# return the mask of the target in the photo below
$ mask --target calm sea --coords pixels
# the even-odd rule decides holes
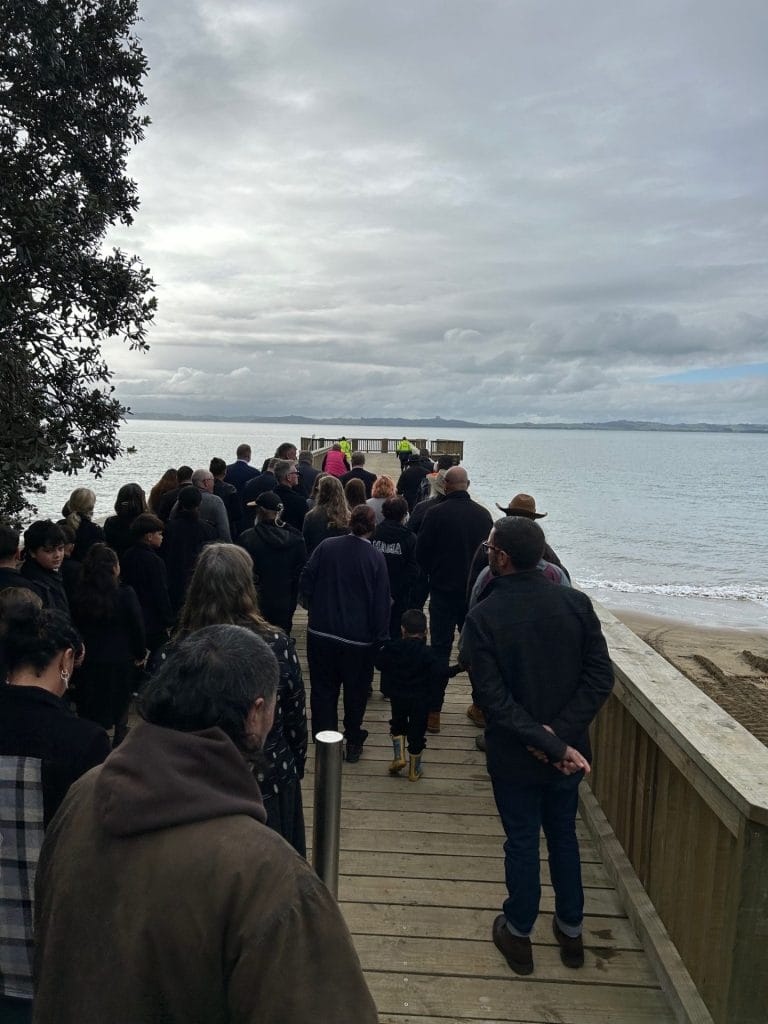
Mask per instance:
[[[768,504],[765,467],[768,463],[768,435],[498,429],[441,430],[439,435],[463,438],[472,494],[495,513],[495,502],[505,504],[520,490],[534,495],[539,509],[549,514],[541,522],[549,541],[580,586],[604,604],[714,626],[768,630],[768,578],[766,571]],[[300,436],[399,437],[399,430],[371,427],[175,422],[137,420],[124,425],[123,442],[137,450],[109,468],[100,481],[59,477],[50,480],[48,493],[39,500],[40,513],[57,517],[70,490],[78,483],[89,483],[99,495],[96,516],[109,515],[118,486],[136,480],[148,490],[166,468],[183,463],[205,466],[213,454],[232,462],[238,442],[250,442],[257,466],[284,440],[299,442]]]

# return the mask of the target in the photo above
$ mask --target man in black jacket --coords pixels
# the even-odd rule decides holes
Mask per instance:
[[[66,538],[60,526],[49,520],[39,520],[32,523],[24,533],[25,559],[20,570],[22,576],[42,598],[44,607],[60,611],[68,617],[70,613],[69,604],[60,571],[64,556]]]
[[[460,640],[460,661],[469,667],[475,700],[486,716],[487,766],[506,836],[505,869],[508,897],[493,926],[493,940],[515,973],[529,974],[533,969],[530,935],[539,911],[539,832],[543,825],[548,847],[550,871],[555,894],[553,929],[564,965],[579,968],[584,959],[581,935],[584,903],[575,823],[579,782],[590,769],[589,724],[612,690],[613,674],[607,646],[589,598],[578,590],[553,584],[536,567],[545,547],[544,534],[536,523],[526,518],[510,517],[497,521],[486,544],[494,580],[486,589],[484,597],[468,612]]]
[[[467,609],[467,579],[472,558],[479,543],[487,537],[492,525],[490,513],[482,506],[471,500],[468,491],[470,482],[464,467],[456,466],[447,471],[444,478],[445,499],[427,512],[417,538],[416,553],[417,562],[429,577],[431,645],[444,664],[448,665],[455,628],[461,629]],[[440,700],[431,710],[428,730],[432,732],[440,732],[440,712],[444,701]]]
[[[372,487],[377,478],[375,474],[368,471],[363,468],[365,463],[365,453],[358,451],[354,451],[351,456],[351,462],[352,470],[340,478],[341,485],[345,487],[348,481],[354,479],[359,479],[363,482],[365,489],[366,499],[371,498]]]
[[[307,508],[306,499],[301,491],[295,489],[299,484],[299,478],[295,462],[287,460],[277,460],[273,470],[276,481],[274,492],[278,497],[283,506],[282,517],[283,521],[301,532]]]

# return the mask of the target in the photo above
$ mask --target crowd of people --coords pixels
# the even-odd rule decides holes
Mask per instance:
[[[578,967],[583,904],[574,827],[576,786],[590,764],[586,727],[610,689],[610,666],[596,617],[535,521],[544,517],[529,494],[516,494],[495,524],[488,510],[471,498],[469,473],[450,455],[434,460],[402,439],[399,478],[367,471],[364,457],[343,437],[316,467],[312,455],[286,442],[257,470],[248,444],[239,445],[233,463],[214,456],[206,468],[169,468],[147,492],[138,482],[122,486],[103,525],[95,522],[96,494],[86,486],[73,489],[59,520],[39,519],[22,531],[0,523],[0,666],[7,684],[0,691],[0,761],[4,849],[12,850],[0,883],[0,899],[21,909],[0,919],[0,1009],[7,1019],[32,1020],[33,959],[36,955],[36,1019],[48,1021],[61,980],[63,952],[85,926],[92,932],[83,955],[97,977],[100,927],[79,904],[91,882],[118,901],[147,885],[154,861],[177,856],[201,891],[208,888],[202,855],[224,859],[224,872],[234,870],[211,821],[244,814],[250,825],[231,834],[263,851],[254,876],[271,888],[269,912],[279,918],[290,900],[313,904],[307,916],[334,937],[316,968],[319,991],[338,981],[332,1005],[356,1006],[355,1020],[375,1020],[375,1013],[338,910],[321,926],[317,886],[296,862],[279,882],[280,841],[252,837],[254,821],[280,835],[302,859],[307,854],[301,788],[309,740],[322,730],[337,729],[341,695],[346,763],[360,760],[368,734],[363,725],[377,667],[383,697],[391,702],[392,761],[381,770],[419,782],[428,734],[439,732],[448,679],[469,669],[474,698],[466,714],[478,725],[505,830],[508,898],[492,939],[518,974],[532,970],[529,936],[537,910],[538,837],[533,864],[531,830],[543,822],[555,864],[562,862],[554,930],[565,962]],[[227,980],[209,974],[161,995],[138,994],[120,981],[102,1003],[72,992],[67,1019],[125,1018],[109,1008],[160,997],[176,1008],[216,999]],[[307,664],[310,678],[311,736],[307,724],[304,681],[292,634],[298,602],[307,610]],[[295,924],[263,929],[253,921],[240,922],[253,941],[296,940]],[[128,841],[137,866],[109,888],[110,857],[121,858],[119,837]],[[557,665],[557,683],[540,696],[535,672],[547,675],[553,644],[565,653]],[[130,934],[120,956],[140,958],[147,983],[156,971]],[[158,870],[157,922],[174,883]],[[32,942],[33,883],[37,870],[36,954]],[[74,781],[106,760],[103,770],[67,794]],[[84,859],[93,872],[78,882],[74,865]],[[265,953],[249,948],[236,972]],[[194,913],[167,910],[193,928]],[[132,699],[142,722],[128,728]],[[65,797],[70,810],[48,829]],[[461,634],[458,661],[449,663],[457,632]],[[508,778],[524,778],[525,801]],[[171,829],[167,850],[156,835]],[[213,913],[223,936],[229,924]],[[341,960],[329,967],[333,946]]]

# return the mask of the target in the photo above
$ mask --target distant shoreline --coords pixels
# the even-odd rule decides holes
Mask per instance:
[[[568,423],[551,422],[543,423],[521,422],[506,423],[502,422],[484,423],[437,417],[427,419],[318,417],[312,418],[297,415],[277,416],[214,416],[209,414],[193,415],[172,414],[155,412],[136,412],[129,415],[128,420],[154,420],[168,422],[261,423],[270,423],[302,426],[309,425],[332,425],[343,424],[348,427],[365,427],[451,429],[527,429],[643,431],[648,432],[679,432],[768,434],[768,424],[738,424],[684,423],[666,424],[653,421],[638,421],[622,420],[598,422]]]

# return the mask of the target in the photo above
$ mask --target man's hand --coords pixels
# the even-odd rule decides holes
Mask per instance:
[[[590,773],[591,767],[588,761],[573,747],[567,746],[565,755],[561,761],[557,762],[554,766],[564,774],[571,775],[583,770],[585,775]]]

